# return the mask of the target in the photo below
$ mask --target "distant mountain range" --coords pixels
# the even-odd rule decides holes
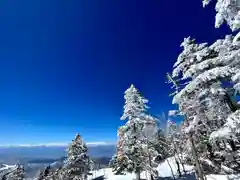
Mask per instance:
[[[40,171],[44,169],[47,165],[51,165],[54,168],[60,167],[62,165],[66,155],[67,145],[55,145],[38,145],[30,146],[26,145],[18,146],[0,146],[0,167],[3,167],[3,164],[12,165],[18,162],[24,165],[27,177],[34,177]],[[99,168],[103,168],[107,166],[111,157],[115,153],[116,149],[115,144],[100,143],[96,144],[88,144],[89,154],[93,160],[98,166]],[[1,170],[0,174],[4,172]]]
[[[65,145],[37,145],[34,146],[0,146],[0,164],[14,164],[18,161],[22,162],[23,163],[28,163],[28,162],[33,159],[37,160],[36,159],[47,161],[47,159],[50,161],[58,159],[62,157],[66,156],[66,154],[67,146]],[[110,157],[114,154],[116,150],[116,146],[113,144],[89,144],[88,147],[89,151],[89,155],[94,158],[105,157]]]
[[[44,144],[10,144],[0,145],[0,148],[7,148],[12,147],[10,148],[25,147],[31,148],[34,147],[66,147],[70,144],[68,143],[46,143]],[[115,145],[115,143],[103,142],[90,142],[86,143],[87,145],[88,146],[92,146],[90,147],[96,146],[100,146]]]

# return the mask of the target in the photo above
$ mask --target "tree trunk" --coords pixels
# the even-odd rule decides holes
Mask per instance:
[[[214,159],[212,158],[214,158],[214,154],[212,150],[212,145],[209,143],[207,143],[207,149],[210,154],[210,158]]]
[[[136,180],[140,180],[140,170],[136,170],[135,174],[136,178]]]
[[[180,178],[182,176],[181,172],[180,165],[177,159],[175,157],[175,160],[177,167]]]
[[[151,159],[151,155],[148,151],[149,164],[149,165],[152,169]],[[153,180],[154,180],[154,178],[152,174],[150,172],[150,179]]]
[[[235,152],[237,149],[235,143],[231,138],[229,141],[229,143],[231,147],[233,152]]]
[[[166,160],[171,170],[172,175],[174,180],[176,180],[176,178],[175,178],[173,170],[167,158]]]
[[[152,159],[151,155],[149,151],[149,146],[147,149],[149,164],[150,168],[152,168]],[[154,177],[150,171],[149,173],[150,175],[150,179],[153,180],[154,180]],[[146,142],[148,146],[149,144],[148,139],[146,137]]]
[[[172,143],[174,144],[174,152],[175,152],[174,156],[175,162],[177,166],[177,170],[180,177],[182,176],[180,166],[178,161],[176,157],[178,154],[175,144],[176,143]],[[179,158],[179,160],[180,160],[180,159]]]
[[[179,154],[178,157],[180,161],[180,163],[183,169],[184,174],[186,175],[187,174],[185,168],[182,158],[180,158]]]
[[[195,160],[195,164],[197,177],[199,180],[205,180],[204,177],[203,173],[198,157],[194,142],[193,138],[191,135],[189,136],[192,146],[192,150],[193,156]]]
[[[186,175],[186,172],[182,158],[182,157],[181,158],[179,154],[181,154],[181,157],[182,155],[182,151],[178,148],[176,144],[174,142],[174,146],[176,154],[180,162],[180,163],[182,166],[184,174]],[[180,152],[177,151],[178,149],[179,151]]]

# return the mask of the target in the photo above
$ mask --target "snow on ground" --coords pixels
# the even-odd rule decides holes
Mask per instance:
[[[174,177],[173,179],[171,169],[169,166],[170,163],[170,167],[171,166],[176,179],[179,180],[194,180],[196,179],[194,174],[193,166],[185,165],[184,166],[187,173],[188,174],[181,178],[180,178],[176,175],[178,174],[177,170],[177,166],[175,162],[173,157],[166,159],[162,164],[161,163],[158,167],[159,176],[159,180],[174,180]],[[106,169],[101,169],[97,171],[92,171],[93,175],[88,177],[88,180],[90,180],[93,178],[98,177],[104,175],[107,180],[131,180],[135,179],[135,174],[133,173],[126,173],[126,175],[114,175],[111,168],[104,168]],[[207,180],[240,180],[240,174],[239,176],[235,176],[217,175],[207,175]],[[145,172],[141,173],[141,179],[149,179],[149,175]]]
[[[114,175],[111,168],[104,168],[106,169],[101,169],[97,171],[92,171],[93,175],[91,176],[89,176],[89,180],[90,180],[93,178],[98,177],[104,175],[106,179],[113,180],[131,180],[135,178],[135,174],[133,173],[126,173],[126,175]],[[177,174],[177,167],[175,163],[174,158],[167,158],[168,162],[166,161],[165,161],[161,164],[158,167],[159,176],[161,177],[172,177],[172,173],[170,167],[169,168],[168,161],[171,166],[175,175]],[[141,175],[141,179],[149,179],[149,174],[145,172],[142,172]],[[193,172],[193,168],[194,167],[185,165],[185,170],[189,173]],[[169,178],[167,179],[171,180]]]
[[[208,175],[207,178],[207,180],[228,180],[227,177],[228,176],[222,175]]]
[[[104,168],[106,169],[101,169],[95,172],[93,172],[93,176],[89,177],[89,180],[96,177],[103,175],[104,175],[106,179],[113,180],[131,180],[135,177],[134,174],[128,173],[125,175],[114,175],[114,173],[113,173],[111,168]]]
[[[162,177],[171,177],[172,175],[171,169],[172,167],[173,173],[173,174],[177,175],[178,174],[177,170],[177,166],[173,157],[169,158],[163,162],[163,163],[159,165],[157,169],[158,169],[159,176]],[[193,166],[185,165],[184,166],[185,170],[189,173],[192,173],[193,171]],[[180,166],[182,173],[183,171],[183,169],[181,165]],[[169,167],[171,166],[171,168]],[[169,165],[170,163],[170,166]]]
[[[16,167],[16,165],[9,165],[3,164],[4,167],[0,168],[0,171],[5,170],[12,169]]]
[[[207,180],[240,180],[240,175],[228,175],[230,176],[224,175],[207,175]]]

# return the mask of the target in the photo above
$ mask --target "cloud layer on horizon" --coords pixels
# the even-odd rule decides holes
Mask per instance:
[[[10,144],[0,145],[0,149],[2,147],[65,147],[69,145],[71,143],[47,143],[43,144]],[[89,146],[100,146],[115,145],[115,143],[109,142],[87,142],[86,144]]]

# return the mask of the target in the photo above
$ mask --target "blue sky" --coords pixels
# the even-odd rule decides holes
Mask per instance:
[[[170,89],[165,83],[165,75],[171,68],[181,50],[179,46],[183,38],[190,35],[202,42],[205,41],[212,42],[229,31],[225,26],[219,29],[214,29],[214,9],[213,5],[203,10],[200,0],[189,0],[185,1],[173,0],[104,0],[100,1],[92,0],[3,0],[0,4],[0,88],[0,144],[26,144],[33,143],[66,142],[70,141],[76,132],[80,132],[86,141],[90,142],[97,141],[105,141],[110,142],[115,141],[117,127],[122,123],[119,119],[121,115],[124,101],[123,93],[132,82],[150,100],[151,112],[157,115],[172,108],[171,100],[168,96]]]

